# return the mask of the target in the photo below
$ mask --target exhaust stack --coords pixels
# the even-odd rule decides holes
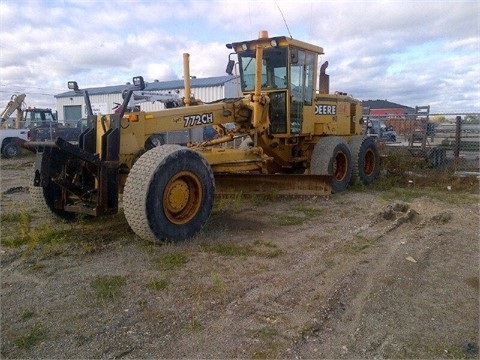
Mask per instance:
[[[319,82],[319,93],[324,94],[329,94],[329,76],[326,72],[326,68],[328,67],[328,61],[327,61],[322,64],[322,65],[320,69]]]

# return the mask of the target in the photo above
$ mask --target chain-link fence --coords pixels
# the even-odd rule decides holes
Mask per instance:
[[[437,114],[429,113],[429,107],[417,107],[414,113],[402,115],[389,115],[375,116],[364,114],[365,133],[377,137],[382,154],[386,155],[391,152],[403,152],[410,155],[416,159],[425,160],[429,166],[434,167],[443,166],[459,172],[480,172],[480,113],[447,113]]]

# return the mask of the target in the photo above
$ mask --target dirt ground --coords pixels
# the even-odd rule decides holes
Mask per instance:
[[[409,193],[352,190],[326,197],[257,199],[235,198],[217,199],[215,210],[205,228],[195,238],[179,244],[152,245],[135,236],[121,215],[102,220],[80,219],[79,223],[69,224],[48,220],[32,208],[28,193],[33,157],[24,155],[18,159],[1,159],[1,358],[329,358],[342,359],[365,358],[479,358],[479,194],[454,193],[455,188],[435,195],[411,189]]]

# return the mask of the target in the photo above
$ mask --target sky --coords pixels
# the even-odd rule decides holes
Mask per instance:
[[[330,91],[345,92],[361,100],[386,100],[411,107],[429,105],[432,113],[480,112],[480,1],[428,0],[375,1],[235,0],[134,0],[127,1],[52,0],[36,1],[0,0],[0,112],[14,94],[26,93],[26,106],[56,108],[54,95],[67,91],[67,81],[74,80],[83,88],[126,84],[133,76],[142,75],[147,82],[183,79],[182,53],[190,53],[190,74],[199,78],[226,75],[225,70],[230,51],[224,44],[257,38],[259,31],[267,30],[270,36],[288,36],[323,47],[325,52],[320,61],[329,61]]]

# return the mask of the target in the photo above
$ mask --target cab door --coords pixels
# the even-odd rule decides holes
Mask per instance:
[[[290,69],[289,73],[290,77],[289,86],[291,97],[289,104],[290,124],[290,134],[298,134],[302,132],[304,106],[311,106],[312,104],[314,84],[314,74],[315,54],[311,52],[302,49],[292,48],[290,55]]]

